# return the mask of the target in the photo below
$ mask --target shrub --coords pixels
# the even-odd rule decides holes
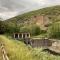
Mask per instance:
[[[3,21],[0,21],[0,34],[4,34],[5,32],[5,25]]]
[[[29,28],[25,27],[21,27],[20,30],[20,32],[29,32]]]
[[[40,27],[36,25],[32,25],[34,26],[31,26],[31,30],[30,31],[32,35],[39,35],[41,30],[40,31]]]
[[[60,39],[60,22],[58,22],[54,23],[51,27],[50,26],[48,30],[49,36],[49,37],[53,38],[57,38]]]
[[[39,27],[36,25],[29,25],[31,26],[27,26],[20,28],[20,32],[28,32],[32,34],[30,35],[39,35],[40,33],[40,27]]]
[[[12,25],[13,26],[9,25],[7,25],[5,26],[6,30],[5,33],[12,34],[10,33],[19,32],[20,31],[20,27],[18,25],[17,27]]]

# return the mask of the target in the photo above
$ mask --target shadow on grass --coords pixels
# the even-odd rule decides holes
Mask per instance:
[[[47,49],[43,49],[44,52],[47,52],[54,55],[60,56],[60,53],[58,53],[54,51]]]

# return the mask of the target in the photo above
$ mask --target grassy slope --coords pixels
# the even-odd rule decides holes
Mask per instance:
[[[28,50],[28,47],[22,42],[10,39],[5,36],[0,35],[0,42],[3,42],[5,44],[5,48],[7,52],[10,59],[11,60],[60,60],[60,56],[55,56],[51,54],[50,54],[47,52],[42,52],[42,49],[40,48],[38,49],[34,48],[36,49],[29,48]]]
[[[9,39],[8,39],[4,36],[0,36],[0,43],[2,41],[5,45],[6,50],[10,59],[11,60],[33,60],[31,59],[35,60],[32,58],[32,56],[25,44],[21,42],[15,40]]]

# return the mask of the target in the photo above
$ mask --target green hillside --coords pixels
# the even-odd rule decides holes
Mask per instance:
[[[58,27],[58,29],[57,29],[58,33],[55,34],[53,31],[52,37],[53,36],[56,37],[56,34],[57,34],[57,37],[58,35],[60,36],[59,34],[58,34],[60,31],[59,29],[60,28],[59,26],[60,26],[60,24],[57,23],[57,22],[60,22],[60,6],[52,6],[52,7],[47,7],[47,8],[39,9],[40,10],[32,11],[24,14],[26,14],[19,15],[15,17],[4,21],[5,23],[2,24],[6,24],[4,25],[5,26],[4,28],[5,28],[5,32],[9,33],[10,36],[10,33],[14,33],[14,32],[30,32],[32,36],[33,35],[33,36],[39,35],[40,36],[42,33],[44,36],[48,36],[48,34],[50,35],[50,32],[52,33],[52,30],[54,30],[56,32],[54,29],[56,29],[57,27],[56,28],[54,26],[55,25],[55,22],[57,24]],[[40,15],[46,16],[48,19],[47,20],[49,20],[49,22],[52,22],[47,24],[48,26],[47,26],[47,29],[44,32],[42,28],[45,28],[43,27],[41,28],[40,24],[38,27],[35,23],[35,21],[33,19],[34,16],[40,16]],[[51,28],[50,32],[47,33],[48,30],[48,31],[50,26],[53,26],[54,27],[54,29]],[[4,31],[4,29],[3,28],[0,29]],[[38,23],[40,22],[37,19]],[[27,24],[26,22],[28,22]],[[46,21],[45,21],[46,22]],[[2,27],[2,26],[1,26]],[[44,34],[45,34],[45,35]],[[47,35],[46,35],[47,34]],[[54,34],[55,34],[55,35]]]
[[[57,6],[49,7],[41,9],[34,11],[29,12],[21,15],[19,15],[13,18],[6,20],[9,22],[14,22],[19,21],[16,23],[20,23],[28,20],[28,21],[33,19],[30,19],[34,16],[43,15],[47,16],[48,18],[54,22],[55,21],[60,19],[60,6],[59,5]]]

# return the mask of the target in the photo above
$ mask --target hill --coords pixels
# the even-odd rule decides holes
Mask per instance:
[[[47,33],[48,28],[54,24],[52,23],[59,22],[60,22],[60,5],[58,6],[54,6],[41,9],[34,11],[29,12],[21,15],[19,15],[13,18],[9,19],[5,21],[4,20],[5,24],[8,24],[3,26],[7,26],[6,27],[5,31],[8,33],[21,32],[30,32],[34,37],[34,35],[38,35],[43,33]],[[37,25],[38,25],[38,26],[37,27]],[[3,28],[3,30],[4,30],[4,29]],[[43,30],[44,30],[44,31],[43,32]]]
[[[34,11],[29,12],[21,15],[19,15],[13,18],[7,20],[5,21],[12,22],[16,22],[17,20],[17,23],[22,23],[23,21],[23,24],[25,20],[26,21],[32,20],[32,17],[35,16],[43,15],[48,17],[50,20],[55,21],[60,19],[60,5],[57,6],[49,7],[41,9]]]

